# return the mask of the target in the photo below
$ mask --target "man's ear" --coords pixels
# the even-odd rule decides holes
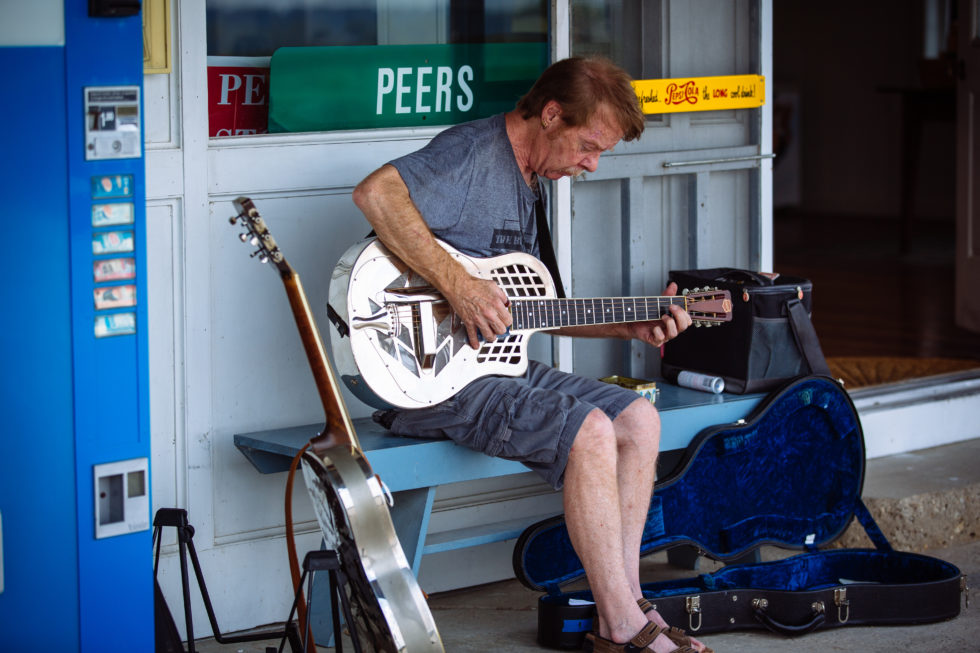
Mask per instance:
[[[542,126],[546,128],[561,116],[561,106],[556,100],[551,100],[543,107],[541,116],[542,120]]]

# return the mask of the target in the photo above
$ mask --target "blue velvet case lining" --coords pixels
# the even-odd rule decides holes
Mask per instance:
[[[851,400],[837,382],[823,377],[806,377],[771,395],[743,424],[713,426],[701,432],[689,446],[677,471],[657,483],[640,550],[645,554],[683,543],[694,544],[712,558],[724,560],[739,557],[765,543],[811,551],[839,537],[857,512],[865,512],[861,500],[865,465],[863,431]],[[570,542],[562,516],[534,525],[523,534],[515,549],[514,566],[519,579],[529,587],[556,594],[560,585],[585,575]],[[768,563],[751,573],[761,574],[763,582],[782,589],[820,576],[820,568],[837,559],[821,552],[818,557],[796,556],[797,562]],[[755,566],[742,565],[711,576],[711,583],[728,582],[728,572]],[[880,548],[889,548],[879,531],[871,535]],[[872,564],[873,558],[858,555],[856,567]],[[687,586],[677,592],[704,591]],[[824,582],[836,584],[832,571]],[[856,568],[843,575],[858,576]]]

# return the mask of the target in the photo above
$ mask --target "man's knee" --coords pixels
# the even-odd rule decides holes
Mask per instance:
[[[616,431],[611,420],[600,409],[593,409],[586,417],[576,435],[572,445],[571,454],[581,453],[588,455],[598,455],[604,452],[609,453],[615,453],[617,446]]]
[[[651,451],[655,454],[659,448],[661,425],[658,411],[650,402],[644,399],[638,399],[632,403],[617,418],[613,423],[617,433],[617,437],[622,443],[636,446],[647,452]]]

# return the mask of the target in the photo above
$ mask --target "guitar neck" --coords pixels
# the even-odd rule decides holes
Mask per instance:
[[[322,433],[311,440],[311,448],[315,454],[320,455],[328,449],[335,446],[345,446],[359,450],[360,446],[324,347],[322,339],[314,319],[299,277],[294,271],[282,272],[282,278],[292,310],[326,416],[326,426]]]
[[[668,312],[671,304],[687,309],[687,299],[682,296],[657,296],[651,297],[589,298],[571,299],[545,299],[511,300],[512,329],[543,330],[577,326],[639,322],[659,319]]]
[[[258,248],[251,255],[264,263],[271,261],[277,268],[288,298],[326,416],[326,424],[322,433],[310,440],[311,450],[320,457],[331,447],[348,446],[354,454],[360,447],[319,333],[299,277],[285,259],[251,199],[247,197],[240,197],[232,202],[239,213],[228,220],[234,225],[241,224],[247,230],[239,235],[242,241]]]

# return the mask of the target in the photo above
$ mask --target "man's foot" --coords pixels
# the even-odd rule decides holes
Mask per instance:
[[[594,632],[586,634],[585,650],[594,653],[639,653],[652,650],[658,653],[695,653],[694,649],[689,646],[676,646],[667,638],[662,627],[649,621],[643,628],[627,642],[619,643],[613,640],[604,638]]]
[[[598,629],[586,636],[585,650],[600,653],[650,653],[699,653],[692,645],[675,643],[669,636],[670,628],[665,623],[658,623],[652,620],[638,608],[641,604],[637,603],[631,610],[629,615],[615,623],[600,621]],[[660,622],[664,620],[656,615]]]
[[[698,653],[713,653],[713,650],[707,647],[701,642],[694,638],[689,636],[686,632],[679,628],[669,626],[659,613],[655,610],[653,604],[647,599],[642,597],[636,601],[638,605],[650,622],[659,626],[663,629],[663,634],[678,647],[690,647]]]

